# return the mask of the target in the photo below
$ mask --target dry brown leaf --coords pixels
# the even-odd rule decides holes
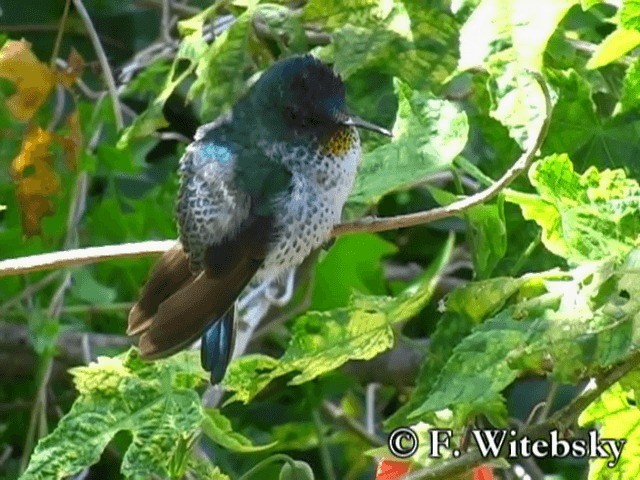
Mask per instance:
[[[8,108],[14,117],[21,121],[29,121],[36,112],[48,97],[56,81],[54,74],[47,65],[39,61],[31,50],[31,44],[24,40],[16,41],[8,40],[0,50],[0,78],[4,78],[14,83],[16,87],[16,91],[6,102]]]

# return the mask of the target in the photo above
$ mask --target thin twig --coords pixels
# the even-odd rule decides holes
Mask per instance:
[[[333,236],[359,232],[377,232],[402,228],[428,223],[457,215],[470,208],[488,201],[497,195],[514,181],[518,176],[529,168],[546,137],[550,123],[552,106],[550,93],[546,83],[540,74],[531,72],[540,86],[545,100],[545,115],[535,141],[532,145],[499,180],[480,192],[442,207],[426,211],[387,218],[367,217],[348,223],[344,223],[335,227],[333,231]]]
[[[171,0],[162,0],[161,17],[161,23],[160,27],[161,37],[166,43],[172,41],[172,38],[170,34],[171,22],[171,15],[172,9]]]
[[[70,4],[70,0],[66,0],[59,26],[54,45],[50,61],[50,66],[52,69],[55,65],[55,62],[57,58],[63,35],[65,28],[66,18],[67,20]]]
[[[121,130],[124,126],[121,107],[113,75],[104,50],[96,30],[84,5],[81,0],[73,0],[74,5],[83,22],[91,40],[103,72],[109,93],[112,100],[112,104],[117,128]]]

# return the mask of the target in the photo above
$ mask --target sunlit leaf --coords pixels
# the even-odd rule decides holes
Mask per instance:
[[[14,83],[16,91],[6,102],[7,106],[11,112],[18,120],[27,121],[31,119],[36,112],[48,97],[55,83],[55,76],[48,66],[38,60],[31,50],[31,44],[26,41],[16,41],[10,40],[5,43],[0,51],[0,78],[4,78]]]
[[[448,168],[453,160],[463,149],[467,141],[468,126],[466,114],[452,103],[436,98],[429,94],[413,90],[406,84],[397,79],[395,86],[399,99],[399,107],[393,131],[394,137],[392,141],[370,152],[364,156],[353,191],[349,199],[350,203],[368,205],[377,202],[384,194],[414,185],[423,181],[429,175]]]
[[[574,172],[570,159],[565,155],[553,155],[535,164],[530,171],[530,180],[540,194],[536,195],[512,192],[507,195],[507,200],[519,204],[525,218],[536,221],[543,230],[542,241],[549,250],[559,256],[577,262],[602,259],[611,256],[625,256],[638,242],[640,231],[640,188],[635,180],[627,179],[622,170],[605,170],[600,172],[593,166],[581,175]]]
[[[636,30],[631,30],[623,28],[618,28],[610,34],[600,43],[587,64],[587,68],[594,69],[604,66],[616,60],[630,51],[640,45],[640,31]]]
[[[569,277],[552,279],[553,273],[528,275],[529,280],[548,278],[543,284],[544,290],[520,291],[520,297],[514,299],[513,303],[477,327],[455,347],[437,381],[423,398],[423,404],[412,413],[409,418],[420,416],[451,407],[463,423],[471,415],[482,413],[493,417],[495,422],[502,423],[507,419],[502,390],[523,373],[547,374],[559,382],[573,383],[597,372],[603,367],[621,362],[640,345],[640,291],[637,286],[639,252],[635,249],[624,262],[612,259],[579,267],[569,272]]]
[[[635,393],[622,386],[622,382],[618,382],[608,389],[581,414],[578,421],[583,428],[597,428],[600,438],[614,439],[625,442],[623,450],[618,462],[614,465],[610,464],[612,457],[591,459],[589,463],[589,480],[595,480],[603,478],[611,480],[624,480],[640,476],[640,447],[640,411]]]
[[[197,432],[203,417],[199,396],[192,388],[206,379],[200,369],[198,356],[192,352],[180,354],[162,362],[149,364],[142,361],[134,349],[127,354],[114,358],[100,357],[96,363],[73,369],[74,382],[80,394],[69,412],[59,423],[54,431],[38,443],[22,479],[63,479],[98,461],[104,448],[119,431],[129,431],[132,436],[132,441],[125,453],[121,469],[123,475],[141,478],[155,475],[167,479],[169,466],[178,450],[180,442],[189,442]]]
[[[263,445],[254,445],[251,440],[239,433],[233,431],[230,421],[217,409],[207,409],[202,423],[202,432],[213,441],[225,449],[238,452],[255,452],[268,449],[277,444],[275,442]]]

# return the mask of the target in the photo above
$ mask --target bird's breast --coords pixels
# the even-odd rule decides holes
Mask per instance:
[[[359,139],[356,132],[355,138],[350,140],[350,148],[339,153],[337,149],[331,152],[318,148],[312,152],[300,150],[293,152],[297,157],[291,162],[292,184],[288,192],[280,198],[276,209],[275,228],[276,233],[273,246],[265,261],[260,275],[272,277],[282,274],[290,268],[298,265],[313,251],[329,240],[333,226],[340,222],[343,207],[352,188],[361,154]]]

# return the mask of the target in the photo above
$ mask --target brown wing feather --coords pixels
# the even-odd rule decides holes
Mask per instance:
[[[140,298],[129,313],[127,335],[137,335],[147,330],[160,304],[186,283],[192,281],[193,277],[189,269],[189,261],[179,242],[176,246],[165,252],[155,266],[148,281],[142,290]]]
[[[190,276],[178,286],[178,280],[183,278],[182,262],[175,263],[170,261],[162,262],[164,266],[172,266],[178,269],[178,274],[166,274],[156,273],[159,267],[155,269],[150,283],[166,278],[176,287],[170,295],[163,296],[169,289],[151,288],[144,287],[143,297],[133,309],[131,315],[138,311],[147,312],[153,311],[152,318],[137,323],[129,329],[137,333],[143,333],[138,344],[144,359],[156,359],[171,355],[184,348],[197,339],[211,323],[223,315],[233,304],[235,300],[260,266],[265,256],[271,232],[271,217],[257,217],[231,241],[208,248],[206,256],[206,269],[196,277]],[[145,300],[144,293],[148,290],[154,294]],[[136,313],[135,319],[144,317]],[[158,303],[154,302],[159,298],[163,299]]]

